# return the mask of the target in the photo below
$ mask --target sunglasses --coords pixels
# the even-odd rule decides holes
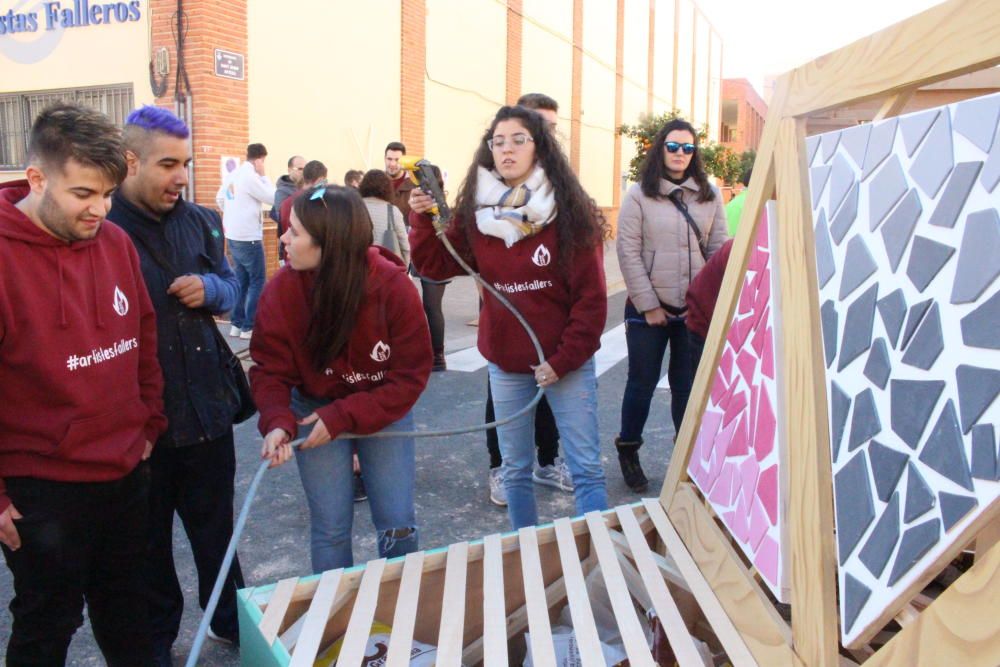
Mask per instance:
[[[677,153],[679,149],[682,150],[684,154],[689,155],[693,154],[697,147],[692,143],[681,143],[670,141],[664,143],[664,145],[668,153]]]

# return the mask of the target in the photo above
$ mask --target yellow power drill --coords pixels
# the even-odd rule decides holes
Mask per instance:
[[[436,174],[434,165],[426,159],[414,156],[402,156],[399,165],[409,173],[411,181],[425,193],[431,196],[436,205],[428,211],[434,221],[435,228],[439,229],[444,226],[451,217],[452,213],[448,205],[441,185]]]

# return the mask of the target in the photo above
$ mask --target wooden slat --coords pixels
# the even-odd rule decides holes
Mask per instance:
[[[409,667],[410,657],[421,582],[425,558],[424,551],[408,553],[404,560],[394,616],[392,632],[386,660],[386,667]]]
[[[899,115],[913,96],[916,90],[912,88],[911,89],[903,90],[893,95],[891,95],[885,100],[880,108],[872,119],[872,123]]]
[[[1000,545],[995,545],[914,620],[864,663],[865,667],[886,667],[900,665],[911,667],[936,667],[942,665],[968,667],[994,667],[1000,664],[1000,616],[997,612],[997,601],[1000,597]]]
[[[604,520],[599,512],[594,511],[586,514],[585,518],[590,531],[593,547],[596,551],[609,597],[623,643],[631,665],[638,666],[653,667],[654,663],[637,617],[631,598],[629,594]]]
[[[595,622],[587,593],[586,585],[579,555],[569,519],[561,518],[554,522],[555,531],[559,549],[559,555],[566,587],[571,617],[583,667],[602,667],[604,662]]]
[[[298,581],[298,577],[291,577],[279,581],[272,593],[258,628],[266,643],[270,646],[276,639]]]
[[[705,664],[687,628],[684,620],[653,560],[652,553],[635,517],[631,507],[617,507],[616,511],[620,520],[623,532],[630,545],[635,563],[644,583],[654,609],[666,634],[679,666],[686,667]]]
[[[528,615],[530,646],[533,664],[543,667],[555,667],[556,662],[549,619],[549,612],[544,595],[544,586],[535,527],[525,527],[518,531],[526,605]]]
[[[688,590],[688,583],[681,574],[676,565],[672,560],[651,550],[650,554],[653,561],[664,577],[672,584],[684,590]],[[609,533],[616,548],[627,556],[634,559],[630,545],[626,539],[621,533],[611,530]],[[651,523],[647,514],[645,514],[645,521]]]
[[[781,310],[781,370],[784,425],[786,432],[787,456],[785,516],[790,542],[786,553],[792,574],[793,645],[798,656],[808,665],[832,667],[838,663],[838,636],[831,466],[824,358],[821,339],[813,324],[819,321],[818,287],[814,253],[801,250],[815,247],[804,141],[805,120],[787,119],[780,122],[775,157],[778,225],[777,256]]]
[[[989,523],[979,532],[976,538],[975,551],[975,558],[978,559],[983,557],[996,543],[1000,542],[1000,519]]]
[[[468,543],[462,542],[448,546],[447,563],[443,593],[442,612],[437,645],[437,664],[443,667],[458,667],[461,663],[465,610],[467,568],[468,564]]]
[[[621,569],[628,592],[641,609],[648,610],[653,608],[652,601],[641,575],[632,562],[623,552],[622,550],[617,547],[614,549],[616,558]]]
[[[288,667],[311,667],[316,659],[323,633],[330,614],[330,609],[333,604],[341,581],[342,569],[338,569],[324,572],[321,576],[313,599],[305,618],[303,629],[300,635]]]
[[[504,587],[503,556],[500,534],[492,534],[484,539],[483,580],[484,607],[483,611],[484,625],[483,643],[485,663],[488,667],[506,667],[508,660]]]
[[[366,646],[375,614],[382,574],[387,560],[383,558],[368,562],[351,613],[337,661],[338,667],[353,667],[360,666],[364,660]]]
[[[903,89],[922,86],[1000,63],[1000,23],[996,19],[996,0],[951,0],[815,60],[792,71],[792,83],[784,116],[797,116],[861,102]]]

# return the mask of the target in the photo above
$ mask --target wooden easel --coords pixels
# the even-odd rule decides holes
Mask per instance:
[[[1000,8],[992,0],[951,0],[785,74],[777,82],[744,208],[701,365],[659,501],[759,664],[839,665],[832,486],[823,359],[808,174],[804,141],[808,115],[872,99],[885,99],[876,120],[898,114],[918,87],[1000,64]],[[736,553],[685,474],[735,304],[765,201],[776,195],[779,225],[777,252],[780,262],[787,428],[792,587],[790,626],[776,617],[764,591]],[[995,547],[1000,508],[996,504],[967,529],[926,575],[902,594],[879,619],[882,625],[896,617],[904,627],[885,647],[872,654],[865,664],[1000,665],[1000,621],[996,600],[1000,598],[1000,548]],[[910,602],[965,545],[978,538],[980,542],[977,564],[917,616]]]

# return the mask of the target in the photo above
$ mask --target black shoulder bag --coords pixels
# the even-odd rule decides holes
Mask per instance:
[[[213,320],[208,323],[215,339],[220,353],[223,357],[222,369],[229,381],[230,387],[238,398],[239,406],[233,418],[233,424],[241,423],[252,417],[257,411],[251,392],[247,377],[240,361],[236,356]],[[133,240],[137,242],[161,268],[165,270],[172,279],[176,278],[178,274],[172,265],[164,257],[154,250],[146,241],[137,234],[132,236]]]
[[[704,261],[708,260],[708,252],[707,243],[700,229],[689,213],[687,205],[683,202],[681,189],[677,188],[668,195],[668,198],[680,212],[695,235],[696,241]]]

